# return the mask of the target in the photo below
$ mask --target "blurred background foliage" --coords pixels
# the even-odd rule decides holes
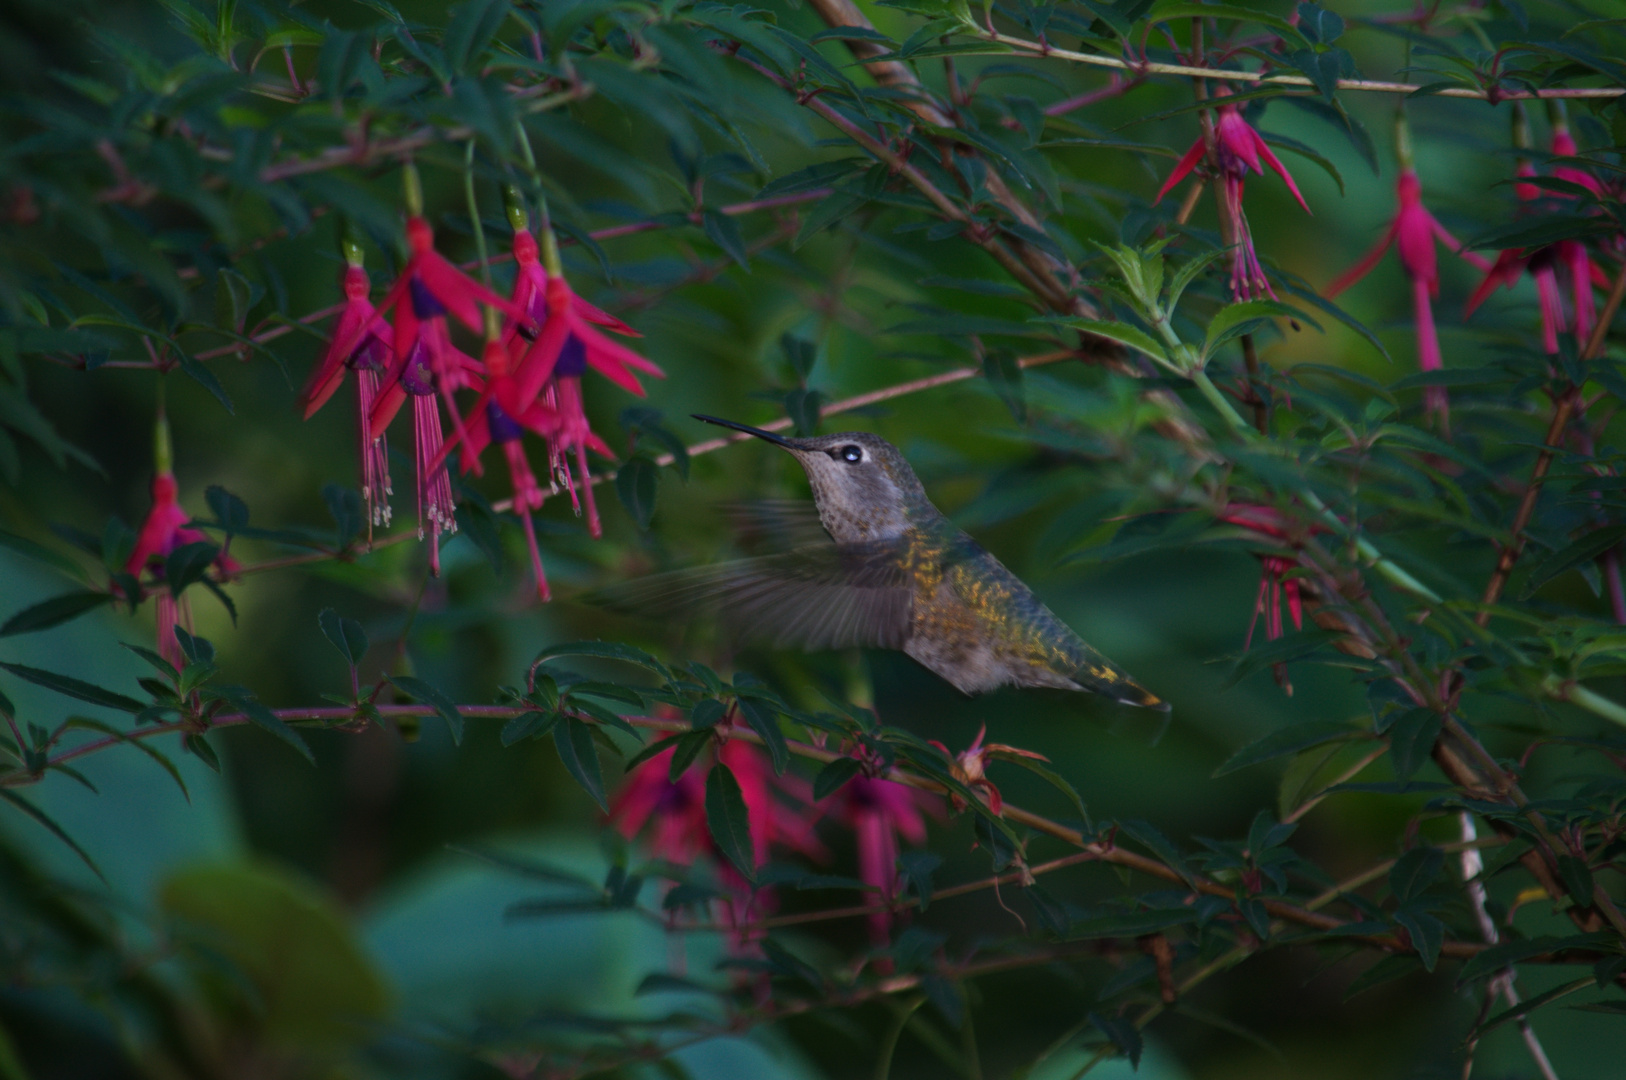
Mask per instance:
[[[457,848],[493,848],[601,877],[614,853],[603,818],[543,740],[502,747],[497,722],[472,720],[459,747],[442,727],[305,732],[316,767],[254,727],[216,733],[220,774],[173,748],[189,799],[153,762],[122,748],[83,761],[97,795],[55,772],[25,793],[93,858],[100,876],[23,813],[0,814],[0,1074],[19,1077],[222,1076],[473,1076],[520,1075],[528,1040],[569,1040],[584,1018],[717,1011],[709,995],[634,992],[652,971],[709,972],[726,943],[694,934],[678,940],[626,912],[508,920],[503,911],[539,888]],[[1174,705],[1170,722],[1089,696],[1007,691],[968,700],[899,654],[732,653],[703,628],[654,626],[581,603],[585,591],[635,574],[711,562],[736,551],[728,507],[750,499],[808,497],[801,471],[782,453],[748,442],[661,471],[649,529],[601,487],[605,539],[593,542],[561,496],[536,516],[556,601],[533,602],[520,530],[506,517],[498,550],[451,538],[435,581],[419,544],[249,576],[229,586],[237,617],[195,590],[196,630],[217,645],[222,676],[280,709],[347,692],[344,662],[316,629],[322,608],[360,621],[374,644],[360,677],[411,672],[463,703],[488,703],[548,643],[603,637],[764,677],[801,708],[823,708],[824,695],[872,703],[882,722],[963,749],[986,723],[993,738],[1046,754],[1100,821],[1146,819],[1189,850],[1199,837],[1237,837],[1307,788],[1302,761],[1212,775],[1239,747],[1291,723],[1366,717],[1366,688],[1340,666],[1293,665],[1290,697],[1263,663],[1232,683],[1260,579],[1247,544],[1198,542],[1108,561],[1078,556],[1108,541],[1121,517],[1165,505],[1202,463],[1161,437],[1136,380],[1071,360],[1005,379],[975,377],[824,419],[818,431],[872,430],[902,447],[940,507],[1029,583],[1073,628]],[[549,3],[514,8],[575,43],[577,72],[596,92],[526,119],[576,289],[643,332],[638,348],[668,373],[641,402],[589,375],[588,415],[619,454],[638,450],[625,408],[647,405],[683,443],[710,437],[694,411],[757,423],[925,376],[1054,350],[1021,293],[986,255],[895,198],[799,236],[817,202],[692,224],[688,211],[757,199],[775,179],[855,151],[788,94],[706,46],[717,30],[656,16],[688,5]],[[215,320],[218,271],[235,267],[258,293],[247,324],[336,303],[341,217],[366,236],[374,284],[388,281],[399,260],[398,158],[259,186],[155,139],[122,146],[153,198],[96,199],[121,177],[95,145],[129,110],[153,109],[251,161],[338,144],[358,105],[259,99],[195,38],[231,12],[231,57],[280,79],[284,39],[300,76],[320,81],[337,61],[322,35],[361,34],[402,56],[394,8],[361,2],[210,5],[14,0],[0,18],[6,319],[22,327],[48,285],[80,312],[108,290],[149,318]],[[33,404],[45,433],[0,414],[19,461],[0,484],[0,527],[46,544],[57,522],[99,537],[110,514],[134,525],[146,514],[153,418],[162,386],[184,506],[200,518],[212,484],[242,496],[256,526],[330,529],[323,486],[354,484],[353,416],[337,405],[302,423],[293,396],[324,342],[304,331],[206,365],[214,380],[116,365],[145,358],[134,336],[107,331],[93,371],[21,352],[82,350],[8,342],[5,391]],[[1326,946],[1268,951],[1202,986],[1149,1030],[1141,1077],[1455,1076],[1480,999],[1444,964],[1344,997],[1369,961]],[[1170,77],[1052,120],[1037,203],[1065,257],[1106,273],[1090,241],[1142,243],[1172,220],[1179,200],[1150,198],[1199,127],[1188,82]],[[1376,239],[1392,211],[1391,97],[1344,93],[1338,100],[1369,134],[1373,157],[1318,111],[1272,101],[1253,122],[1314,149],[1325,165],[1286,154],[1314,217],[1269,176],[1246,200],[1259,249],[1282,274],[1322,287]],[[983,1076],[1012,1075],[1112,998],[1114,978],[1142,959],[1132,942],[967,983]],[[1409,105],[1419,173],[1435,216],[1464,238],[1510,219],[1508,105],[1423,96]],[[897,1006],[873,1002],[694,1045],[673,1059],[694,1077],[869,1076]],[[1390,354],[1335,319],[1258,329],[1260,353],[1273,369],[1320,364],[1387,385],[1415,370],[1409,284],[1390,267],[1340,300]],[[1304,817],[1292,847],[1336,880],[1456,830],[1422,792],[1338,794]],[[118,642],[150,642],[151,607],[111,610],[0,643],[0,658],[127,690],[146,668]],[[1537,296],[1528,281],[1463,321],[1473,268],[1442,255],[1439,318],[1448,367],[1474,368],[1533,348]],[[494,152],[479,98],[395,77],[367,105],[399,126],[467,124],[479,135],[474,186],[495,247],[511,145]],[[957,73],[1020,130],[1028,110],[1104,86],[1101,71],[1032,58],[963,56]],[[1521,476],[1544,423],[1535,396],[1511,409],[1506,387],[1452,389],[1463,444]],[[1604,1078],[1618,1073],[1619,989],[1587,993],[1615,1010],[1545,1009],[1535,1022],[1559,1076]],[[946,935],[952,954],[1035,929],[1035,915],[1008,890],[936,902],[912,923]],[[461,142],[428,144],[415,153],[443,253],[474,258]],[[1438,34],[1556,35],[1588,15],[1575,4],[1471,4]],[[1476,725],[1512,725],[1500,754],[1531,734],[1597,735],[1603,722],[1508,695],[1483,700]],[[1352,64],[1380,79],[1405,65],[1408,37],[1355,23],[1399,10],[1372,0],[1342,0]],[[1496,559],[1484,538],[1422,528],[1403,541],[1475,595]],[[967,814],[930,824],[940,885],[988,873]],[[13,550],[0,550],[0,617],[49,598],[61,583]],[[1122,893],[1129,875],[1087,864],[1044,878],[1049,893],[1083,909]],[[945,1022],[935,1016],[899,1040],[892,1076],[942,1076]],[[1619,772],[1581,750],[1538,754],[1522,778],[1531,791]],[[797,950],[824,963],[865,949],[861,919],[793,931]],[[70,712],[118,718],[5,677],[18,718],[51,726]],[[995,774],[1006,800],[1064,819],[1077,815],[1052,787],[1014,768]],[[1606,602],[1573,573],[1541,594],[1553,618],[1608,619]],[[1480,1076],[1535,1075],[1513,1023],[1479,1045]],[[1620,108],[1600,102],[1571,114],[1585,145],[1620,142]],[[529,73],[518,23],[506,23],[487,80]],[[1069,1077],[1091,1057],[1084,1029],[1030,1076]],[[442,45],[443,4],[401,2],[399,16]],[[768,4],[779,25],[806,39],[826,27],[811,7]],[[880,32],[905,41],[919,14],[861,3]],[[1524,934],[1571,933],[1553,902],[1526,907]],[[1202,200],[1183,242],[1196,251],[1219,236],[1212,200]],[[828,873],[852,873],[852,839],[827,825]],[[397,437],[396,528],[410,527],[408,465]],[[665,227],[583,244],[586,231],[653,219]],[[1574,975],[1521,968],[1527,999]],[[289,549],[239,537],[232,552],[253,563]],[[488,501],[508,495],[497,469],[469,485]],[[1225,299],[1218,274],[1198,287],[1208,311]],[[920,59],[920,76],[941,92],[944,63]],[[1421,424],[1421,394],[1399,394],[1406,421]],[[1029,862],[1066,853],[1041,836]],[[1074,24],[1107,5],[1064,5]],[[1144,143],[1139,153],[1065,139]],[[832,40],[819,47],[835,66],[851,61]],[[1040,8],[999,5],[1002,23]]]

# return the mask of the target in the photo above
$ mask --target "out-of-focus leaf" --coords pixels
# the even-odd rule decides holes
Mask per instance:
[[[0,787],[0,798],[9,802],[49,831],[68,847],[105,883],[106,879],[89,854],[51,817],[31,802],[7,787]]]
[[[659,470],[652,460],[640,455],[629,458],[618,467],[615,476],[615,485],[618,497],[640,529],[645,531],[649,529],[655,510],[659,476]]]
[[[1329,742],[1350,740],[1365,735],[1365,730],[1355,724],[1331,721],[1308,721],[1290,725],[1267,734],[1241,748],[1211,774],[1216,778],[1245,767],[1271,760]]]
[[[0,667],[27,681],[65,695],[100,706],[132,713],[139,712],[146,707],[145,703],[76,678],[24,665],[0,661]]]
[[[41,631],[75,619],[112,601],[113,597],[109,592],[80,591],[60,595],[40,602],[11,616],[0,627],[0,637]]]
[[[823,766],[815,777],[813,785],[813,798],[815,802],[821,801],[837,791],[849,781],[862,774],[864,770],[861,762],[849,757],[841,757]]]

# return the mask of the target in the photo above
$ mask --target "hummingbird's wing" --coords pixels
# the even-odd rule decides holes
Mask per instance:
[[[883,542],[838,545],[827,543],[799,547],[787,552],[654,575],[598,591],[587,599],[614,609],[651,618],[688,620],[700,616],[713,616],[739,635],[779,647],[815,650],[865,646],[899,649],[909,637],[912,595],[897,543]]]
[[[803,547],[829,546],[831,540],[821,521],[815,504],[805,499],[761,499],[725,504],[722,509],[725,517],[731,526],[737,544],[743,553],[750,555],[782,553]]]

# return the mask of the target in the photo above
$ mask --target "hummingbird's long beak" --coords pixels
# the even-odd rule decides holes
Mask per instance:
[[[793,450],[797,449],[793,441],[778,434],[733,421],[701,414],[691,414],[695,419],[745,433],[772,443],[788,450]]]

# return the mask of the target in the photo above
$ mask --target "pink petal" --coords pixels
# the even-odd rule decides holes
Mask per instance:
[[[1177,163],[1173,171],[1160,189],[1154,201],[1154,206],[1176,185],[1188,175],[1202,158],[1205,152],[1205,146],[1203,140],[1199,138]]]
[[[1310,209],[1304,199],[1287,169],[1271,150],[1263,138],[1250,127],[1249,130],[1252,135],[1254,143],[1260,155],[1269,166],[1279,174],[1301,206],[1307,213],[1311,213]]]

